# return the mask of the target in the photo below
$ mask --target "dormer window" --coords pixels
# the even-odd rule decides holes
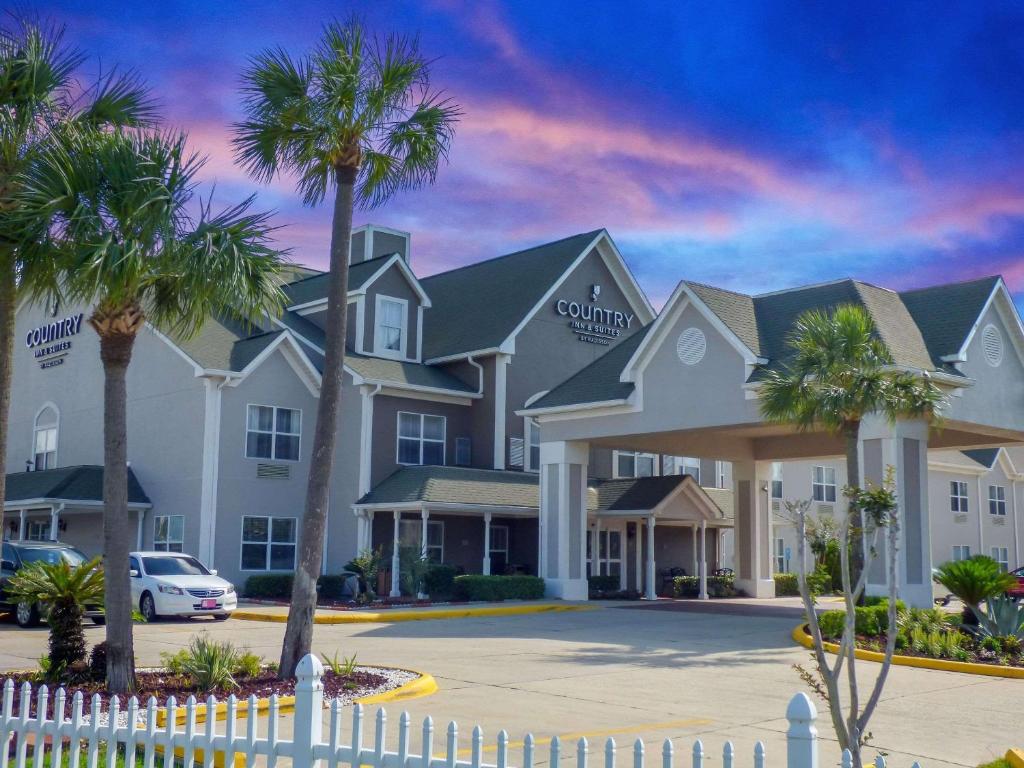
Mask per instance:
[[[55,407],[47,405],[37,414],[34,426],[33,441],[33,469],[37,471],[56,468],[58,425],[59,418]]]
[[[376,297],[375,314],[375,334],[374,341],[375,353],[379,355],[400,358],[406,357],[406,332],[408,305],[406,300],[379,295]]]

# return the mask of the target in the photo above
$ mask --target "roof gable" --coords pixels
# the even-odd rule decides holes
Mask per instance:
[[[941,365],[944,358],[959,356],[972,330],[1001,280],[997,275],[972,281],[942,285],[901,292],[900,297],[921,333],[931,357],[937,367]]]

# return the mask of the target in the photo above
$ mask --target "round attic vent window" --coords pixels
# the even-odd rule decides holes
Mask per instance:
[[[982,334],[982,345],[984,354],[986,361],[990,366],[995,367],[999,366],[1003,357],[1003,340],[999,329],[990,323],[984,327]]]
[[[697,328],[691,327],[683,331],[678,338],[676,349],[680,361],[686,365],[694,365],[700,362],[706,354],[706,338],[704,332]]]

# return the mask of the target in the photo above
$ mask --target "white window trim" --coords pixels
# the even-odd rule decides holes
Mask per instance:
[[[297,557],[298,535],[298,518],[290,516],[243,515],[241,520],[240,539],[241,543],[239,551],[239,571],[249,573],[294,573]],[[273,569],[269,567],[271,546],[275,543],[273,539],[273,524],[275,520],[290,520],[294,522],[295,542],[275,542],[279,544],[287,544],[293,547],[293,563],[291,569]],[[246,518],[259,518],[268,520],[267,535],[267,541],[263,542],[244,540],[245,523]],[[261,545],[265,547],[265,553],[264,562],[266,567],[261,569],[248,569],[244,567],[244,548],[245,544],[256,545]]]
[[[25,528],[25,536],[27,541],[46,542],[52,540],[51,521],[50,517],[27,520]],[[33,536],[32,533],[35,528],[40,529],[44,534],[39,537]]]
[[[375,297],[374,332],[374,352],[376,356],[403,360],[407,358],[408,329],[408,300],[377,293]],[[381,306],[386,300],[402,305],[400,348],[398,351],[384,349],[380,331],[381,327],[380,320],[382,316]]]
[[[532,466],[531,457],[532,435],[535,430],[538,435],[538,445],[540,428],[536,420],[529,417],[524,417],[524,471],[536,473],[540,472],[540,466]]]
[[[153,521],[153,548],[155,551],[180,552],[184,552],[184,515],[155,515]],[[170,534],[171,526],[170,521],[174,518],[181,518],[182,522],[182,536],[181,540],[171,539]],[[158,524],[161,519],[165,519],[168,521],[167,525],[168,537],[166,541],[158,541],[157,536]],[[169,550],[170,544],[181,544],[182,550]],[[157,550],[158,543],[162,543],[169,547],[165,550]]]
[[[785,492],[784,467],[783,462],[772,462],[771,478],[769,482],[770,496],[771,500],[783,500]],[[776,482],[779,483],[779,494],[777,497],[774,492]],[[776,471],[776,466],[778,469],[778,478],[775,477]]]
[[[1009,571],[1009,547],[993,546],[990,549],[990,557],[1000,565],[1004,573]],[[1005,558],[999,557],[1005,553]]]
[[[679,461],[678,470],[680,474],[689,474],[696,481],[698,485],[702,485],[702,479],[701,462],[700,457],[688,456],[680,456]],[[686,472],[687,467],[695,468],[696,473]]]
[[[954,514],[964,514],[969,512],[968,483],[965,481],[951,480],[949,497],[950,501],[950,511]],[[957,499],[957,509],[953,509],[953,500]],[[954,485],[957,491],[954,494]]]
[[[302,459],[301,447],[302,443],[302,434],[303,416],[302,409],[283,406],[276,406],[259,403],[247,403],[245,412],[243,450],[243,456],[248,460],[299,463]],[[248,424],[248,414],[251,407],[258,407],[271,408],[273,411],[271,437],[271,445],[273,457],[257,457],[248,455],[248,435],[250,431]],[[288,436],[294,436],[298,438],[298,456],[294,459],[276,458],[276,442],[273,438],[277,433],[276,427],[278,410],[289,410],[298,413],[298,433],[279,433]],[[269,434],[259,430],[251,430],[263,434]]]
[[[56,430],[56,434],[55,447],[53,453],[54,457],[52,469],[59,467],[59,448],[61,415],[60,410],[54,402],[50,401],[46,401],[36,412],[33,419],[33,425],[29,455],[31,458],[34,471],[39,470],[35,463],[37,434],[40,430],[39,421],[40,416],[48,409],[52,409],[56,415],[56,419],[54,425],[45,427],[46,430],[52,428]]]
[[[726,488],[726,479],[725,466],[726,462],[721,460],[715,460],[715,474],[716,488],[722,489]]]
[[[835,466],[830,465],[812,465],[812,500],[817,503],[831,504],[838,502],[838,486]],[[815,486],[820,486],[822,489],[822,499],[815,498]],[[819,483],[815,478],[816,472],[819,468],[822,470],[822,482]],[[832,474],[832,482],[828,482],[827,478],[829,469]],[[828,489],[831,488],[833,497],[830,501],[828,497]]]
[[[773,554],[775,569],[775,573],[787,573],[786,569],[785,554],[785,539],[782,537],[775,537],[775,548]]]
[[[508,559],[510,550],[510,527],[506,524],[498,524],[490,523],[490,548],[487,556],[495,554],[495,553],[502,554]],[[499,529],[503,529],[505,533],[505,547],[499,549],[494,546],[494,532]]]
[[[642,477],[636,473],[636,462],[642,457],[651,458],[652,462],[652,472],[651,476],[660,476],[661,473],[657,454],[647,452],[635,451],[627,451],[613,450],[612,465],[612,469],[613,479],[634,479]],[[618,460],[620,455],[628,455],[634,457],[634,474],[630,476],[619,475],[619,464]]]
[[[989,514],[994,517],[1005,517],[1007,513],[1006,486],[991,483],[988,488]],[[998,495],[999,491],[1002,491],[1002,499]],[[997,511],[993,511],[993,504],[995,505]]]
[[[964,551],[967,556],[959,559],[964,560],[972,558],[971,552],[970,545],[953,545],[951,549],[951,557],[953,561],[957,561],[957,550],[959,549]]]
[[[440,549],[440,554],[438,559],[432,562],[444,563],[444,556],[445,528],[443,520],[427,519],[428,535],[427,541],[430,541],[429,530],[432,528],[439,528],[441,532],[440,539],[440,545],[427,545],[426,549],[428,553],[432,549]],[[422,520],[403,518],[400,522],[400,528],[405,527],[411,529],[415,529],[415,542],[403,546],[416,546],[418,549],[422,543]]]
[[[447,417],[438,414],[420,413],[408,411],[398,411],[396,415],[396,423],[395,462],[401,466],[423,466],[423,442],[440,443],[442,447],[442,460],[439,466],[447,466],[446,446],[447,438]],[[400,457],[400,441],[404,439],[411,440],[415,438],[401,437],[400,428],[402,415],[414,416],[419,417],[420,421],[419,453],[420,461],[416,463],[401,462]],[[423,431],[424,417],[441,418],[443,423],[442,438],[438,440],[423,437]]]

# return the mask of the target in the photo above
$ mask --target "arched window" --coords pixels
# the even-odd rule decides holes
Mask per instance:
[[[33,467],[35,471],[56,468],[59,414],[54,406],[48,404],[40,410],[35,418],[33,441]]]

